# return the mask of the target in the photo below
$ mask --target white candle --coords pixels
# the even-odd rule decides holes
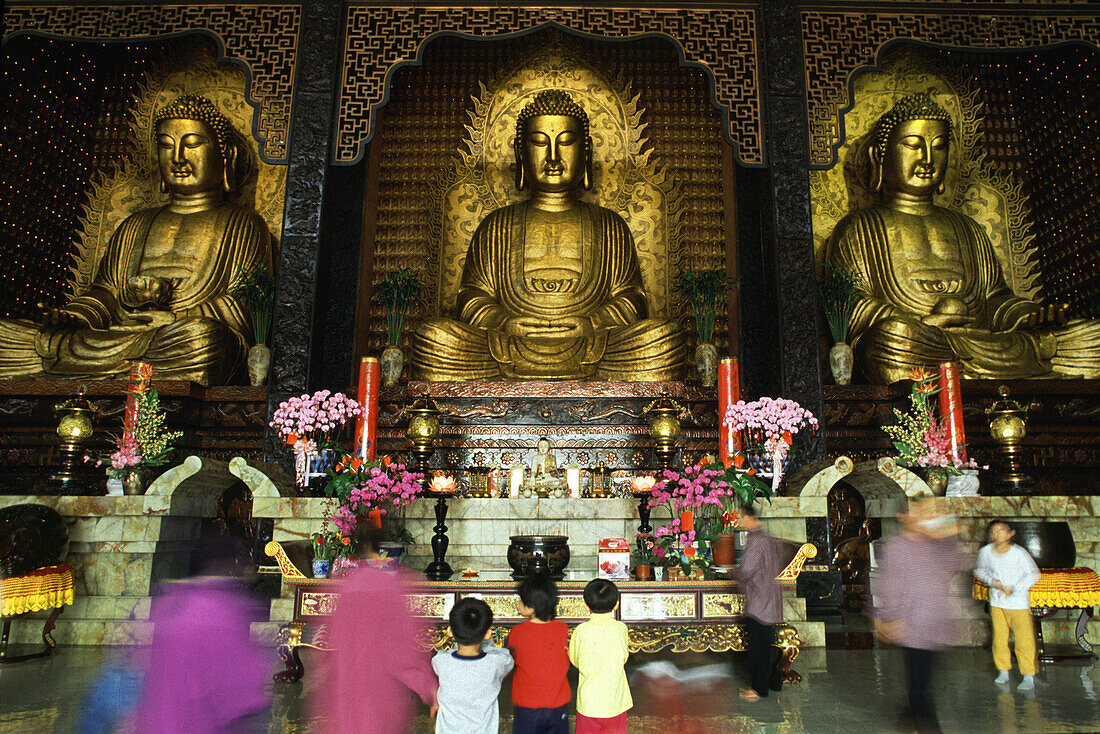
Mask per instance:
[[[569,497],[580,498],[580,468],[575,465],[569,465],[566,469],[566,475]]]

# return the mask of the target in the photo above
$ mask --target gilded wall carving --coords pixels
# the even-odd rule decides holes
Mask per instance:
[[[998,49],[1029,47],[1068,41],[1083,41],[1094,44],[1100,36],[1100,17],[1080,15],[1026,15],[999,11],[994,15],[968,10],[950,14],[936,12],[854,12],[810,10],[801,12],[810,141],[810,163],[812,168],[826,168],[835,164],[838,147],[845,139],[840,113],[851,104],[848,85],[851,74],[858,68],[875,64],[877,55],[885,43],[898,39],[910,39],[950,46]]]
[[[216,35],[224,45],[227,57],[243,61],[252,77],[248,95],[259,109],[253,121],[241,129],[250,131],[261,141],[260,156],[272,163],[285,162],[301,10],[299,5],[161,5],[9,5],[4,10],[5,34],[32,31],[76,38],[99,39],[128,39],[204,30]]]
[[[747,165],[764,165],[756,45],[756,16],[752,8],[692,9],[616,8],[450,8],[353,6],[349,9],[339,101],[334,159],[338,163],[353,163],[361,156],[363,144],[373,136],[379,109],[387,92],[387,75],[394,65],[418,61],[423,40],[439,32],[488,36],[514,33],[551,21],[573,30],[611,37],[626,37],[647,33],[663,33],[680,43],[688,62],[708,68],[714,76],[716,101],[729,112],[727,135],[735,142],[740,160]]]

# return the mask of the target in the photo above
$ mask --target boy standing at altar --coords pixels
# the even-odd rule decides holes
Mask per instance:
[[[494,646],[490,639],[493,613],[485,602],[478,598],[466,597],[457,601],[450,611],[448,631],[457,643],[455,647],[437,653],[432,660],[432,666],[439,680],[437,697],[438,711],[435,727],[435,734],[497,734],[499,727],[499,712],[498,699],[503,678],[513,669],[513,660],[508,651]]]
[[[1040,578],[1039,569],[1030,554],[1023,548],[1013,542],[1015,532],[1007,522],[995,521],[990,526],[989,531],[991,542],[980,549],[976,566],[973,572],[975,578],[990,587],[990,613],[992,625],[992,651],[995,664],[999,672],[994,684],[1003,686],[1008,684],[1012,665],[1009,644],[1010,631],[1014,638],[1017,661],[1023,680],[1016,688],[1021,691],[1034,690],[1034,676],[1037,670],[1035,629],[1030,610],[1029,590]]]
[[[614,619],[613,613],[619,604],[619,592],[614,583],[605,579],[594,579],[586,585],[583,595],[584,601],[591,614],[589,620],[575,629],[569,642],[568,652],[570,661],[578,668],[576,734],[627,734],[627,712],[633,705],[624,668],[628,655],[628,632],[625,624]]]
[[[517,610],[527,620],[512,629],[506,643],[516,661],[512,684],[512,700],[514,707],[513,734],[569,734],[568,707],[572,694],[567,678],[570,662],[568,656],[568,628],[566,624],[555,619],[558,596],[556,584],[544,574],[537,574],[519,583]]]

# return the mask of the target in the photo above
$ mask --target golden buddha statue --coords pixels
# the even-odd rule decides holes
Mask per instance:
[[[859,274],[864,282],[850,318],[850,340],[861,368],[871,382],[886,384],[907,378],[911,367],[930,367],[942,361],[958,361],[965,376],[979,378],[1100,377],[1100,322],[1078,319],[1067,322],[1063,305],[1045,305],[1016,296],[1008,287],[988,236],[976,220],[933,203],[936,193],[943,193],[951,130],[950,115],[925,92],[903,98],[874,124],[870,154],[874,189],[883,193],[880,204],[851,213],[839,222],[830,239],[825,260]]]
[[[160,378],[190,380],[205,385],[226,384],[239,374],[252,338],[250,318],[232,291],[238,276],[262,263],[270,264],[269,233],[263,220],[257,213],[225,201],[225,194],[234,189],[248,152],[228,121],[205,97],[183,96],[156,112],[153,120],[162,190],[170,195],[167,206],[140,211],[127,217],[113,234],[89,290],[60,308],[43,308],[42,324],[21,320],[0,320],[0,377],[37,376],[108,379],[125,377],[133,360],[151,362]]]
[[[457,303],[458,319],[439,317],[424,321],[413,338],[412,362],[422,379],[446,381],[488,379],[659,381],[679,379],[684,356],[683,335],[673,321],[649,318],[634,241],[625,221],[614,211],[578,200],[578,189],[591,187],[591,140],[586,112],[563,91],[542,91],[518,114],[514,144],[517,189],[532,188],[530,200],[492,211],[477,227],[466,257]]]

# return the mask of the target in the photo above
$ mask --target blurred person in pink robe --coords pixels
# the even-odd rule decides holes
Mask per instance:
[[[426,639],[426,630],[410,615],[405,597],[408,585],[401,572],[383,570],[369,561],[379,558],[379,531],[371,522],[362,522],[356,530],[357,547],[364,561],[344,579],[335,611],[328,626],[328,642],[334,649],[322,657],[318,672],[323,684],[314,689],[312,707],[324,720],[316,730],[330,734],[398,734],[405,732],[415,713],[415,695],[435,713],[436,678],[430,664],[430,651],[417,648],[417,639]]]
[[[246,596],[240,580],[234,577],[244,546],[229,537],[201,539],[195,550],[196,575],[187,580],[167,583],[152,603],[151,620],[155,625],[142,689],[127,731],[166,734],[202,734],[259,732],[264,729],[270,701],[265,688],[274,658],[250,639],[250,622],[266,618],[261,607]]]

